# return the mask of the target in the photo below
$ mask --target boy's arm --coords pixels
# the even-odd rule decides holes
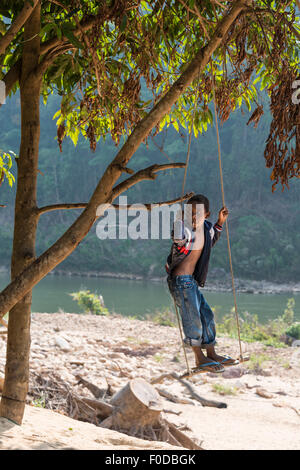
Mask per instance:
[[[219,215],[218,220],[214,225],[214,236],[212,240],[212,247],[218,241],[221,235],[222,229],[225,222],[229,214],[229,212],[226,206],[223,206],[219,212]]]
[[[213,227],[214,229],[214,235],[212,239],[212,246],[216,245],[215,244],[219,239],[221,235],[222,230],[222,226],[217,222],[216,222]]]

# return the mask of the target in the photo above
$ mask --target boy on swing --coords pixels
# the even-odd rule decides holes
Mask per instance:
[[[218,355],[215,350],[216,334],[214,315],[199,288],[205,285],[211,249],[220,237],[223,225],[228,216],[228,210],[225,206],[220,210],[218,220],[214,226],[206,219],[210,216],[209,201],[204,195],[194,195],[185,206],[184,214],[174,223],[174,229],[172,233],[173,244],[166,265],[168,276],[168,286],[181,315],[183,330],[185,335],[184,343],[192,348],[195,355],[196,367],[192,371],[217,373],[224,372],[224,366],[234,365],[239,362],[228,356]],[[207,351],[205,355],[202,350]]]

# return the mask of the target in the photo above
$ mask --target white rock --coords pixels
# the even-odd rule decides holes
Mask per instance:
[[[60,335],[60,337],[64,339],[68,342],[72,342],[72,338],[65,333],[61,332]]]
[[[108,368],[109,367],[112,370],[117,371],[121,370],[120,369],[118,365],[116,363],[112,362],[113,363],[108,363],[106,364]]]
[[[245,384],[240,381],[236,381],[232,384],[233,386],[234,387],[238,389],[242,389],[246,388]]]
[[[68,352],[72,349],[71,348],[69,344],[65,339],[60,336],[56,336],[55,339],[55,344],[61,349],[66,352]]]

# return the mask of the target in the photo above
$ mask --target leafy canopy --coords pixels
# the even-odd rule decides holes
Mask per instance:
[[[185,0],[52,0],[41,2],[41,48],[40,71],[43,75],[42,95],[45,103],[50,93],[57,93],[62,97],[61,106],[53,118],[57,121],[59,146],[68,135],[76,145],[80,133],[90,141],[91,148],[95,151],[98,139],[111,135],[115,143],[119,143],[154,106],[181,74],[199,49],[205,45],[214,32],[217,23],[231,6],[233,1]],[[273,118],[265,151],[266,166],[273,169],[271,176],[275,186],[279,181],[287,186],[289,178],[300,175],[299,145],[299,107],[292,102],[292,85],[299,75],[299,39],[300,35],[298,2],[287,0],[276,1],[258,0],[252,2],[246,12],[241,13],[214,55],[212,61],[180,98],[170,112],[160,122],[152,135],[172,125],[179,133],[184,129],[192,130],[196,137],[214,123],[209,105],[213,97],[213,75],[215,79],[217,109],[221,120],[225,121],[236,108],[254,108],[250,121],[256,126],[264,111],[259,92],[264,89],[270,95]],[[23,28],[21,28],[1,58],[2,67],[0,79],[21,63],[23,46]],[[2,0],[0,12],[0,30],[3,36],[23,8],[23,1]],[[14,93],[18,86],[17,81],[11,89]]]

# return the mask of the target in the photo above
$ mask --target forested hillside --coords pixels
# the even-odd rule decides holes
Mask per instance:
[[[300,233],[297,227],[300,220],[300,190],[299,181],[292,181],[290,189],[282,192],[280,187],[272,194],[270,177],[270,171],[266,169],[263,156],[265,141],[268,135],[270,117],[266,102],[265,113],[257,129],[246,125],[249,118],[248,112],[243,115],[238,109],[223,126],[221,132],[226,201],[230,211],[229,223],[232,241],[233,259],[236,275],[244,278],[300,281],[300,268],[297,255],[300,251]],[[50,97],[47,106],[41,106],[41,133],[39,175],[39,206],[65,202],[87,202],[106,166],[118,150],[109,139],[99,142],[95,153],[90,151],[89,144],[80,138],[76,147],[69,141],[63,141],[63,152],[60,153],[56,139],[56,126],[52,118],[59,107],[60,97]],[[73,254],[58,268],[81,272],[96,271],[131,273],[156,276],[164,275],[164,264],[170,245],[169,240],[98,240],[94,228]],[[210,199],[213,223],[222,204],[221,199],[215,130],[210,128],[206,133],[193,140],[186,186],[186,192],[192,191],[205,194]],[[171,126],[166,134],[155,136],[156,143],[163,146],[162,153],[150,138],[148,144],[141,147],[131,161],[130,167],[134,169],[148,166],[154,163],[168,163],[167,156],[176,162],[185,161],[187,148],[187,133],[183,128],[180,136]],[[182,184],[183,170],[171,170],[158,176],[157,181],[140,183],[127,193],[129,203],[162,201],[180,196]],[[0,190],[0,204],[6,204],[6,208],[0,208],[0,265],[9,265],[13,230],[13,214],[14,192],[5,181]],[[41,253],[59,237],[75,218],[79,211],[56,211],[41,216],[41,222],[39,226],[37,255]],[[19,152],[20,129],[19,114],[19,99],[14,97],[7,102],[1,114],[1,139],[0,148]],[[212,273],[220,277],[224,270],[229,271],[225,233],[222,240],[216,245],[211,263]]]

